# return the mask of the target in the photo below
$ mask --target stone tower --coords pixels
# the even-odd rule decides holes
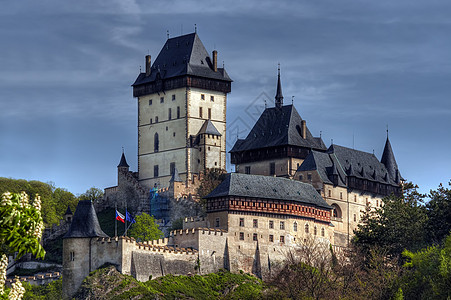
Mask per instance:
[[[140,73],[133,86],[133,96],[138,98],[138,165],[139,183],[148,188],[169,186],[172,173],[177,168],[181,179],[187,183],[192,180],[193,176],[207,168],[213,167],[225,169],[226,163],[226,109],[227,95],[231,90],[231,80],[224,68],[217,68],[217,50],[213,51],[211,59],[196,32],[185,35],[168,39],[152,65],[150,55],[146,55],[146,73]]]
[[[79,201],[78,205],[76,210],[70,227],[63,239],[63,295],[64,299],[72,297],[79,287],[86,276],[88,276],[89,272],[94,270],[93,261],[97,259],[94,254],[92,242],[94,238],[101,237],[108,237],[101,229],[92,203],[89,199],[85,201]]]

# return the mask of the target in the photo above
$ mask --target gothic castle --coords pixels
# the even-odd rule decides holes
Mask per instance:
[[[270,275],[273,268],[284,259],[287,252],[308,239],[315,239],[336,249],[347,245],[366,205],[381,207],[384,196],[401,193],[401,176],[388,137],[381,161],[372,154],[336,145],[327,148],[320,137],[313,137],[307,126],[293,105],[284,105],[279,70],[275,106],[266,108],[246,138],[237,140],[230,153],[237,172],[227,175],[225,180],[207,196],[207,216],[186,218],[182,230],[173,231],[162,240],[139,242],[126,237],[107,237],[100,228],[93,205],[89,202],[80,202],[69,230],[64,239],[63,268],[63,291],[66,296],[72,296],[88,273],[105,263],[114,263],[121,272],[143,280],[167,274],[209,273],[224,268],[234,272],[243,270],[264,278]],[[105,189],[104,206],[127,205],[136,212],[157,213],[151,201],[156,193],[179,201],[183,206],[192,203],[202,171],[212,168],[226,169],[226,104],[232,81],[225,70],[217,66],[217,50],[210,57],[196,33],[168,39],[152,65],[150,55],[146,56],[146,73],[140,73],[133,85],[133,95],[138,100],[138,172],[131,172],[123,152],[118,168],[118,185]]]

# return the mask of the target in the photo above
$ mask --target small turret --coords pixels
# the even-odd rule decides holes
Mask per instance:
[[[278,71],[278,78],[277,89],[275,99],[275,107],[280,108],[283,106],[283,97],[281,84],[280,73],[280,66],[279,64]]]
[[[387,137],[383,153],[381,159],[381,163],[384,164],[387,170],[390,177],[393,181],[398,184],[402,180],[394,154],[387,133]]]
[[[73,215],[71,210],[69,206],[68,206],[66,211],[64,215],[65,220],[67,223],[71,223]]]
[[[119,186],[124,182],[126,181],[126,175],[129,171],[129,166],[127,163],[124,152],[123,150],[120,162],[118,166],[117,165],[118,171],[118,186]]]

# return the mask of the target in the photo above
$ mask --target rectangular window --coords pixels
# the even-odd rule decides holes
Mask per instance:
[[[275,163],[273,162],[271,163],[270,164],[270,173],[271,177],[273,175],[275,175]]]
[[[311,180],[310,181],[312,180],[312,175],[311,174],[307,174],[307,180]]]
[[[203,114],[202,107],[199,107],[199,117],[202,118],[203,116]]]
[[[340,192],[340,197],[341,201],[343,198],[343,194],[344,193]]]
[[[176,95],[174,93],[172,96],[172,101],[175,101],[176,99]]]
[[[356,214],[353,215],[354,219],[354,223],[355,222],[357,221],[356,216]]]
[[[251,174],[251,167],[249,166],[245,166],[245,174]]]
[[[299,180],[302,181],[303,179],[303,175],[299,175]]]
[[[203,94],[201,94],[201,100],[205,100],[205,95]]]
[[[177,119],[181,118],[180,117],[180,108],[178,105],[177,110]]]
[[[72,250],[70,253],[70,261],[75,261],[75,254]]]
[[[208,108],[208,119],[211,119],[211,108]]]
[[[156,116],[155,119],[155,123],[158,123],[158,116]]]
[[[253,241],[257,241],[258,236],[257,233],[254,233],[253,236]]]
[[[280,221],[280,229],[283,230],[285,229],[285,226],[284,221]]]
[[[154,177],[158,177],[159,175],[159,166],[158,165],[154,165]]]
[[[240,227],[244,227],[244,218],[240,218],[239,221],[239,225]]]
[[[284,236],[280,236],[280,243],[284,243],[285,241]]]
[[[150,124],[154,123],[153,122],[152,118],[150,118]]]
[[[175,162],[171,162],[170,165],[170,174],[172,175],[174,173],[175,169]]]
[[[328,190],[328,197],[331,197],[331,190]]]
[[[258,220],[257,219],[253,219],[253,228],[258,228]]]
[[[213,102],[214,102],[214,96],[210,96],[210,101]]]
[[[269,235],[269,242],[274,242],[274,236],[273,235]]]
[[[244,232],[240,232],[239,240],[240,238],[240,240],[244,240]]]
[[[171,120],[172,118],[172,110],[170,107],[168,110],[168,119]]]
[[[164,103],[164,97],[160,97],[160,103]]]
[[[152,99],[149,100],[149,105],[152,105]]]
[[[216,228],[220,227],[220,219],[218,218],[216,218],[215,223],[215,227],[218,227]]]
[[[357,197],[358,196],[354,195],[354,202],[357,202]]]
[[[274,228],[274,221],[270,220],[269,223],[269,228],[272,229]]]

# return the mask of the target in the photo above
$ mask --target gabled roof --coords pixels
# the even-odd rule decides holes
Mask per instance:
[[[196,33],[193,33],[168,39],[151,67],[151,73],[149,77],[144,73],[140,73],[133,86],[153,82],[159,78],[166,79],[180,76],[189,75],[226,81],[232,81],[228,75],[224,68],[218,68],[216,73],[213,69],[212,62],[207,51]]]
[[[298,169],[298,171],[305,171],[316,170],[323,181],[323,182],[332,184],[330,175],[338,175],[338,186],[346,186],[347,182],[346,177],[351,176],[368,180],[397,186],[396,178],[391,176],[388,172],[384,164],[379,161],[374,154],[369,153],[337,145],[331,145],[326,153],[314,151],[312,151]]]
[[[279,177],[275,177],[256,175],[252,175],[237,173],[229,173],[224,181],[208,195],[204,198],[211,198],[229,196],[235,196],[270,199],[294,201],[321,207],[327,209],[331,208],[321,196],[317,192],[312,185],[289,179]]]
[[[93,205],[90,200],[85,200],[83,201],[79,201],[71,224],[69,230],[63,238],[77,238],[100,237],[109,237],[101,230],[96,213]]]
[[[180,178],[179,173],[177,168],[175,167],[170,180],[169,182],[182,182],[184,181]]]
[[[291,145],[314,149],[321,150],[327,150],[321,138],[314,138],[308,129],[306,129],[306,139],[302,139],[301,132],[302,125],[301,123],[302,119],[296,109],[293,105],[285,105],[287,106],[266,108],[248,135],[245,140],[238,140],[230,151],[231,153],[262,148],[272,147],[286,145]]]
[[[73,215],[71,210],[69,206],[68,206],[66,211],[65,214],[66,215]]]
[[[214,135],[221,136],[221,134],[218,130],[214,125],[210,119],[209,119],[205,121],[198,133],[198,135],[203,134],[210,134]]]
[[[397,181],[402,180],[402,178],[400,173],[398,167],[388,136],[387,137],[383,153],[381,159],[381,164],[382,162],[385,166],[389,174],[392,178],[397,179]]]
[[[120,162],[118,166],[116,167],[129,167],[129,165],[127,164],[124,152],[122,152],[122,154]]]

